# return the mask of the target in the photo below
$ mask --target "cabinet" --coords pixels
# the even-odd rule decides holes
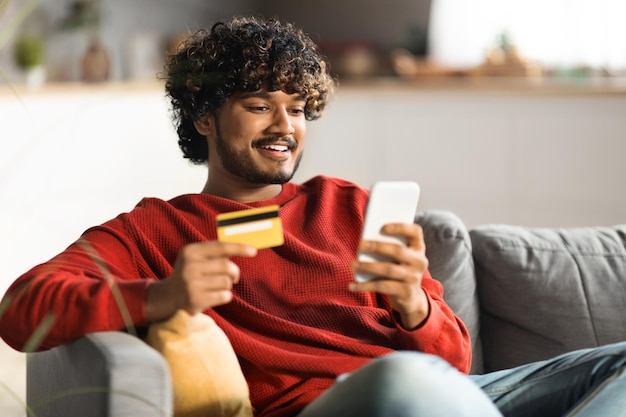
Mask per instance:
[[[626,95],[621,88],[566,86],[548,83],[538,86],[521,81],[520,81],[444,82],[436,85],[393,83],[364,87],[343,85],[320,120],[310,123],[306,149],[298,179],[321,173],[345,177],[366,186],[379,179],[408,179],[418,181],[422,188],[420,207],[450,209],[458,213],[468,226],[491,222],[501,222],[534,226],[559,226],[606,225],[626,222],[626,193],[622,192],[626,169],[623,159],[626,152]]]

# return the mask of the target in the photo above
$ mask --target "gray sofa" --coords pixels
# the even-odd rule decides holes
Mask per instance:
[[[446,300],[467,325],[473,345],[472,373],[483,373],[547,358],[570,350],[626,340],[626,323],[623,310],[626,305],[626,226],[574,228],[570,229],[528,228],[506,225],[484,225],[468,231],[460,219],[451,212],[432,210],[418,213],[415,220],[423,226],[432,275],[443,283]],[[106,332],[89,335],[73,343],[44,352],[29,354],[27,362],[27,402],[32,412],[39,417],[54,416],[166,416],[171,414],[172,398],[167,365],[159,355],[139,339],[121,332]]]

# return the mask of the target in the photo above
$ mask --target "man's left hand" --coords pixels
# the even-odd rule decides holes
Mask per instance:
[[[382,255],[392,259],[387,262],[363,262],[355,261],[352,266],[354,271],[372,274],[377,277],[367,282],[355,282],[350,284],[350,290],[360,292],[376,292],[387,296],[393,309],[397,313],[403,328],[410,330],[417,328],[425,321],[429,313],[429,302],[421,285],[423,275],[429,265],[425,253],[425,246],[422,227],[416,224],[391,223],[384,226],[383,233],[405,237],[407,242],[406,246],[400,244],[366,240],[361,241],[359,249],[369,253]]]

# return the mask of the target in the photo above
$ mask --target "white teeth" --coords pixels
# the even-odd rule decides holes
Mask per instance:
[[[263,146],[264,149],[266,149],[283,152],[288,150],[288,146],[282,145],[266,145],[268,146]]]

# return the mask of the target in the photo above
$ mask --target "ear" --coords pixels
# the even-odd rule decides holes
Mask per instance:
[[[208,136],[212,131],[213,120],[212,119],[212,115],[208,114],[204,116],[203,116],[199,119],[193,122],[195,127],[198,132],[199,133],[204,136]]]

